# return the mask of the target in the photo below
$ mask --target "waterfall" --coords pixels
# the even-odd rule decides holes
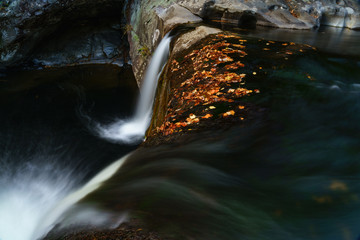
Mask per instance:
[[[168,59],[170,43],[172,38],[168,33],[162,40],[154,53],[146,72],[144,80],[140,90],[140,94],[135,113],[133,117],[127,120],[119,120],[107,126],[102,126],[98,125],[97,129],[100,136],[111,141],[129,143],[137,142],[143,138],[151,120],[152,110],[158,80],[163,69]]]
[[[60,218],[62,215],[79,201],[93,191],[100,187],[102,183],[111,177],[112,175],[116,173],[118,169],[122,166],[126,159],[128,154],[117,161],[108,166],[94,177],[88,183],[78,190],[68,195],[63,199],[53,208],[48,212],[37,227],[31,239],[36,239],[39,237],[41,237],[49,231],[50,231],[52,227],[61,220]]]
[[[12,184],[11,188],[1,192],[0,197],[0,240],[36,240],[46,235],[57,223],[61,222],[65,213],[84,197],[101,186],[102,183],[108,179],[120,168],[127,158],[128,154],[117,161],[107,167],[99,173],[80,189],[69,194],[70,191],[69,186],[69,179],[75,176],[70,175],[66,176],[62,170],[62,180],[58,179],[51,181],[55,174],[56,166],[50,166],[39,173],[33,172],[34,168],[30,168],[28,172],[29,178],[23,177],[23,181],[16,186]],[[72,214],[84,216],[77,222],[71,222],[77,224],[84,224],[103,225],[108,219],[107,215],[94,209],[85,209],[87,211],[79,211]],[[124,220],[123,216],[117,216],[119,219]],[[90,217],[94,215],[96,212],[96,218]],[[85,219],[86,223],[81,222]],[[42,175],[37,177],[33,175]]]
[[[83,206],[78,202],[99,187],[117,171],[126,160],[126,156],[110,165],[77,191],[73,191],[80,181],[74,169],[63,169],[59,164],[62,160],[62,155],[50,158],[51,154],[44,151],[43,161],[36,161],[42,157],[38,154],[31,159],[22,159],[27,163],[26,167],[15,166],[19,173],[11,173],[12,168],[8,166],[7,162],[13,162],[19,159],[0,159],[0,180],[0,240],[36,240],[46,235],[55,225],[61,227],[67,224],[76,224],[105,225],[109,224],[110,219],[113,224],[124,220],[124,216],[114,215],[98,210],[91,206]],[[131,119],[118,121],[109,126],[99,127],[99,131],[101,136],[112,141],[131,143],[142,139],[150,122],[154,97],[159,76],[168,58],[170,42],[172,37],[168,34],[163,38],[153,56],[146,72],[140,91],[140,95],[135,114]],[[16,148],[15,152],[20,151]],[[46,145],[49,149],[54,150]]]

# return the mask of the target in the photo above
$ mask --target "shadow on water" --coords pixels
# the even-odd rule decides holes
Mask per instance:
[[[114,144],[104,141],[90,132],[87,126],[91,127],[92,121],[110,121],[115,117],[131,116],[138,92],[137,86],[130,67],[124,68],[108,65],[85,65],[81,66],[14,73],[0,79],[0,216],[0,240],[21,240],[32,239],[36,227],[59,201],[72,191],[85,183],[102,169],[135,148],[136,146]]]
[[[359,238],[360,181],[360,140],[359,136],[360,108],[360,71],[358,65],[359,59],[336,57],[314,51],[291,58],[274,59],[272,54],[258,56],[265,43],[249,38],[246,50],[248,58],[241,61],[253,68],[261,66],[263,70],[252,76],[253,69],[247,69],[246,85],[250,88],[258,88],[261,93],[251,96],[244,100],[268,109],[261,117],[243,126],[234,126],[229,129],[190,134],[187,139],[179,143],[141,148],[132,153],[120,170],[99,189],[88,196],[82,203],[96,203],[103,208],[119,212],[130,211],[133,217],[142,219],[169,238],[182,239],[230,239],[325,240],[334,239],[355,240]],[[282,43],[273,43],[274,48]]]

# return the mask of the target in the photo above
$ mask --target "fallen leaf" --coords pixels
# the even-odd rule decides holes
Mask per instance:
[[[206,115],[201,118],[207,119],[213,116],[212,114],[206,114]]]
[[[229,110],[231,111],[227,111],[227,112],[222,114],[223,117],[227,117],[228,116],[236,114],[235,113],[235,111],[233,110]]]
[[[195,119],[196,117],[196,115],[192,113],[189,115],[190,119]]]

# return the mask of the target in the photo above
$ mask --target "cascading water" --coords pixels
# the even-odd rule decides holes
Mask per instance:
[[[144,137],[146,129],[148,128],[151,119],[152,109],[157,83],[162,70],[167,60],[169,53],[169,48],[172,37],[168,33],[162,40],[154,53],[146,72],[145,77],[140,92],[140,96],[137,105],[135,114],[130,120],[120,120],[106,126],[98,126],[98,132],[101,137],[116,142],[133,143],[139,141]]]
[[[61,217],[68,210],[72,207],[80,200],[93,191],[100,187],[102,183],[111,177],[123,164],[128,156],[124,156],[124,157],[113,163],[107,167],[98,174],[92,179],[84,186],[78,190],[68,195],[64,198],[59,201],[56,205],[47,212],[43,219],[41,219],[40,224],[36,226],[35,230],[32,237],[29,239],[36,239],[42,236],[48,232],[57,223],[62,220]],[[81,224],[84,218],[85,221],[89,221],[89,217],[84,216],[79,219]],[[96,217],[99,220],[101,214],[95,208],[93,211],[98,213]],[[98,221],[96,222],[92,222],[92,224],[97,225],[102,225],[102,221]],[[123,216],[119,216],[119,220],[123,220]],[[106,215],[103,221],[107,220]],[[83,214],[87,215],[86,212]],[[92,213],[90,210],[90,214]],[[120,221],[116,221],[117,223]]]
[[[127,157],[120,158],[133,149],[133,147],[110,143],[88,133],[84,128],[83,123],[77,114],[79,108],[96,112],[101,108],[101,114],[106,117],[112,110],[122,113],[130,112],[131,105],[113,109],[111,103],[116,101],[120,102],[136,93],[131,91],[132,87],[127,85],[128,81],[133,83],[134,79],[127,75],[121,75],[124,84],[117,89],[113,90],[120,69],[100,65],[96,66],[85,66],[54,69],[47,71],[28,71],[24,79],[22,73],[10,75],[1,82],[0,91],[0,240],[37,240],[46,235],[55,225],[57,230],[63,227],[82,227],[93,226],[111,228],[124,220],[123,212],[117,215],[98,209],[95,205],[78,203],[83,197],[97,188],[116,171],[121,167]],[[108,83],[110,88],[102,87]],[[93,91],[94,86],[99,90]]]
[[[74,178],[73,174],[67,174],[64,169],[56,171],[57,166],[49,164],[37,169],[35,166],[29,166],[24,169],[14,178],[19,180],[11,181],[5,176],[0,180],[1,186],[11,186],[0,191],[0,211],[1,215],[0,222],[0,240],[36,240],[43,236],[62,220],[62,216],[81,199],[91,192],[97,189],[101,184],[112,176],[122,165],[127,157],[127,155],[110,165],[98,174],[84,186],[71,194],[70,192],[75,182],[70,180]],[[97,214],[95,222],[89,222],[93,225],[102,225],[107,221],[107,217],[106,213],[99,212],[95,209],[85,209],[84,212],[80,207],[78,215],[83,214],[85,217],[78,218],[79,222],[73,221],[72,224],[83,224],[84,221],[90,221],[88,216],[96,212]],[[123,220],[123,216],[117,216],[119,221]],[[103,219],[100,217],[104,215]]]
[[[36,239],[45,232],[43,230],[37,231],[37,223],[42,222],[42,218],[46,215],[47,211],[53,208],[57,201],[66,196],[73,184],[69,178],[69,174],[66,174],[66,170],[60,171],[47,171],[46,168],[57,168],[53,165],[49,165],[37,170],[35,166],[29,165],[13,176],[3,176],[0,180],[1,189],[0,196],[0,240],[29,240]],[[53,223],[44,223],[45,225],[49,226]]]

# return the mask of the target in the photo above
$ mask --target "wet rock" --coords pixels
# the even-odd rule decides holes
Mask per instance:
[[[148,54],[142,57],[141,48],[149,49],[151,53],[159,42],[159,40],[173,25],[194,21],[199,22],[199,17],[209,24],[219,27],[230,26],[245,29],[253,29],[259,26],[274,27],[279,28],[308,30],[319,27],[323,25],[354,29],[360,29],[359,15],[360,11],[360,2],[356,0],[323,0],[319,1],[313,0],[267,0],[263,1],[251,0],[244,0],[240,1],[230,0],[174,0],[170,2],[162,0],[152,1],[148,2],[139,0],[134,0],[131,5],[130,17],[130,24],[132,28],[132,34],[129,40],[131,47],[130,53],[136,78],[140,84],[147,64],[150,58]],[[194,35],[195,39],[199,37]]]
[[[238,3],[231,0],[224,0],[222,1],[203,1],[203,6],[200,13],[202,17],[212,21],[221,21],[236,24],[236,19],[240,22],[239,26],[247,28],[245,26],[241,26],[241,13],[247,12],[252,13],[256,20],[258,26],[259,25],[283,28],[298,29],[309,29],[318,27],[322,24],[331,26],[353,28],[358,28],[354,20],[358,18],[359,9],[359,4],[356,0],[346,2],[342,1],[337,3],[333,1],[316,1],[312,0],[292,1],[293,0],[281,1],[272,0],[264,1],[245,1]],[[327,20],[325,21],[320,21],[324,15]],[[189,3],[187,2],[183,2],[184,5]]]
[[[91,29],[87,26],[80,27],[82,28],[71,29],[65,34],[50,38],[48,41],[45,41],[43,47],[37,51],[32,58],[33,63],[37,65],[54,66],[84,63],[111,63],[121,66],[125,63],[128,63],[129,59],[125,57],[128,46],[124,34],[118,29],[108,26],[96,29]]]
[[[156,47],[160,42],[163,36],[172,28],[177,25],[187,23],[196,23],[202,21],[202,19],[195,15],[185,8],[170,2],[162,0],[144,2],[146,1],[136,0],[132,2],[129,23],[132,29],[129,33],[130,53],[134,73],[139,85],[140,85],[147,65],[150,59],[150,53],[154,51]]]
[[[222,30],[214,28],[212,28],[204,26],[199,26],[201,27],[198,27],[194,30],[184,34],[176,40],[176,41],[173,48],[172,54],[176,54],[181,52],[181,51],[189,49],[192,46],[198,42],[202,39],[209,35],[218,33],[222,31]]]
[[[91,62],[118,62],[119,64],[124,60],[118,60],[123,50],[122,27],[114,28],[114,26],[122,24],[124,19],[122,12],[125,2],[121,0],[103,0],[94,2],[82,0],[78,1],[58,0],[32,0],[26,1],[14,0],[3,1],[0,10],[0,68],[13,67],[36,64],[47,65],[56,65],[73,64],[86,61]]]
[[[164,32],[168,32],[170,29],[179,24],[192,23],[202,22],[201,18],[195,15],[185,8],[177,4],[174,4],[167,8],[157,7],[156,12],[159,17],[163,22],[164,26]]]
[[[96,228],[79,231],[68,229],[57,231],[50,232],[44,239],[45,240],[95,240],[93,239],[102,240],[149,240],[158,240],[165,239],[169,240],[169,238],[165,238],[161,236],[157,232],[151,231],[146,228],[143,223],[136,219],[131,219],[130,221],[123,223],[118,227],[114,229],[108,230],[100,229],[96,229]]]

